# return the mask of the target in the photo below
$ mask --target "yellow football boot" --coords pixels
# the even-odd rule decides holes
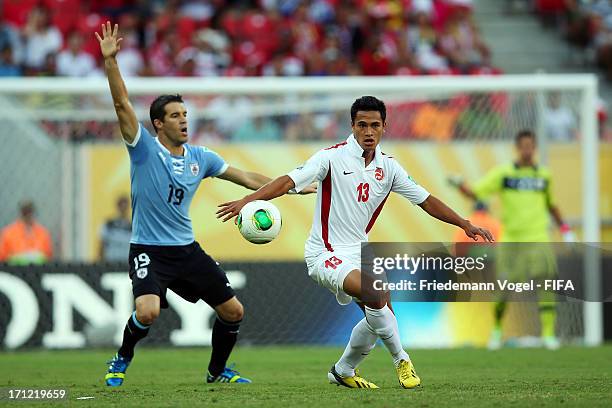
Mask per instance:
[[[411,361],[401,360],[396,368],[400,385],[404,388],[409,389],[414,388],[421,385],[421,381],[416,373]]]
[[[365,379],[360,376],[357,370],[355,370],[355,375],[351,377],[343,377],[338,374],[335,368],[335,363],[331,368],[328,374],[328,378],[331,384],[335,384],[339,386],[341,385],[350,388],[374,389],[379,388],[377,385]]]

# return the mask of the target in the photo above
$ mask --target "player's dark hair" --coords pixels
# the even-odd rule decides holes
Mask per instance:
[[[150,119],[154,129],[157,134],[157,128],[155,127],[154,120],[158,119],[163,122],[165,114],[165,106],[170,103],[175,102],[184,103],[181,95],[179,94],[171,95],[166,94],[158,96],[151,104],[150,107]]]
[[[362,96],[354,101],[351,107],[351,123],[354,124],[355,118],[358,111],[377,111],[379,112],[383,122],[384,123],[386,119],[386,107],[383,101],[380,100],[373,96]]]
[[[527,138],[531,139],[535,143],[536,141],[535,134],[532,130],[527,129],[519,131],[515,137],[515,144],[518,145],[523,138]]]

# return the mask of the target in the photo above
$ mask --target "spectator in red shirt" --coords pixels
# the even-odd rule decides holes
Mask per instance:
[[[181,46],[179,38],[176,31],[174,29],[170,29],[161,34],[161,39],[152,46],[148,55],[149,62],[151,71],[154,76],[172,76],[176,75],[175,56],[179,53]]]
[[[371,35],[367,40],[366,46],[364,48],[359,54],[359,61],[364,75],[372,76],[389,75],[391,74],[391,61],[383,52],[381,45],[381,40],[379,35]]]

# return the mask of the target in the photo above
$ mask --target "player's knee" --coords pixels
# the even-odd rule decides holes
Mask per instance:
[[[242,320],[244,316],[244,309],[243,305],[239,302],[237,302],[236,306],[232,308],[231,313],[231,319],[228,321],[233,321],[233,322]]]
[[[138,321],[145,325],[149,325],[153,324],[155,320],[156,320],[160,313],[159,308],[151,307],[144,307],[139,310],[137,308],[136,315]]]
[[[242,320],[244,316],[244,309],[243,305],[239,302],[235,302],[229,307],[225,308],[219,312],[220,317],[224,320],[228,322],[237,322]]]
[[[371,301],[365,302],[365,306],[370,307],[368,308],[379,310],[383,308],[387,305],[387,298],[382,294],[379,295],[374,297]]]
[[[381,299],[382,300],[378,300],[374,302],[373,301],[370,307],[376,309],[382,309],[386,304],[386,302],[385,301]]]

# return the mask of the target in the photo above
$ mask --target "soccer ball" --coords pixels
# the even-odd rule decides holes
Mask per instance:
[[[251,243],[260,244],[264,244],[270,242],[279,234],[282,223],[280,211],[274,204],[264,200],[255,200],[245,205],[241,210],[238,216],[237,221],[238,228],[243,237]]]

